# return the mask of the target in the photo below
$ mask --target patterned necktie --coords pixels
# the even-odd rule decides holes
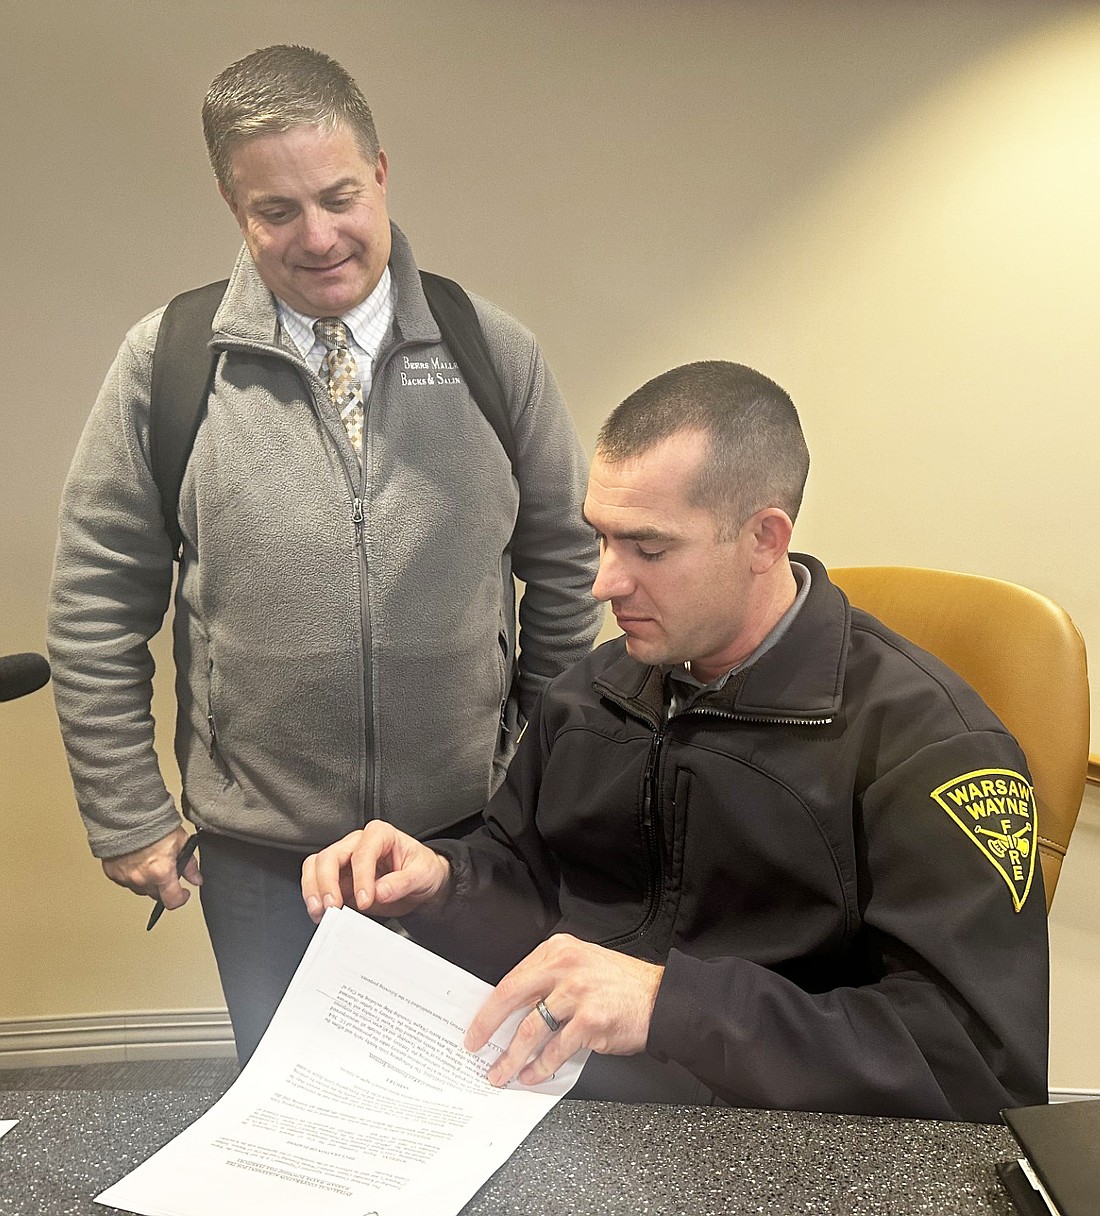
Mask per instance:
[[[325,347],[327,352],[322,361],[320,371],[328,387],[331,398],[339,413],[353,447],[361,463],[364,419],[363,394],[357,364],[349,348],[347,328],[339,319],[330,317],[317,320],[313,328],[318,339]]]

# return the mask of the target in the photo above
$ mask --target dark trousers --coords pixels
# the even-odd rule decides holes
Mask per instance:
[[[203,831],[198,849],[203,880],[200,890],[201,904],[232,1023],[239,1063],[242,1067],[251,1056],[277,1008],[315,930],[301,897],[301,868],[306,854],[263,846]]]

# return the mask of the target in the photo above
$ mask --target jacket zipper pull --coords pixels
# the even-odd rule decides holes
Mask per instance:
[[[656,730],[654,734],[644,776],[643,815],[643,824],[648,830],[653,831],[655,822],[653,813],[655,798],[656,775],[657,759],[663,738],[663,730]]]
[[[213,714],[208,714],[208,724],[210,740],[210,754],[212,758],[215,756],[217,748],[217,740],[215,720]]]
[[[364,520],[363,503],[361,498],[357,497],[354,500],[352,520],[355,526],[355,538],[357,546],[361,546],[363,522]]]

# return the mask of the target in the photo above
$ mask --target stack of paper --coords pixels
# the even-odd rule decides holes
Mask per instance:
[[[327,911],[262,1042],[235,1084],[213,1108],[138,1168],[97,1197],[97,1201],[147,1216],[232,1216],[255,1210],[270,1216],[364,1216],[453,1216],[574,1084],[588,1055],[575,1057],[543,1086],[492,1088],[484,1075],[506,1047],[526,1009],[510,1018],[483,1051],[474,1056],[462,1047],[465,1029],[492,989],[480,980],[351,910]]]

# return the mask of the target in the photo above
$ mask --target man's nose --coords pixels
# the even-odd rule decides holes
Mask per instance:
[[[304,212],[302,218],[302,226],[299,239],[303,248],[312,253],[321,254],[332,248],[336,241],[335,221],[334,217],[322,209]]]
[[[599,565],[592,589],[593,596],[602,603],[617,598],[622,598],[632,590],[630,581],[621,563],[606,544],[601,551]]]

